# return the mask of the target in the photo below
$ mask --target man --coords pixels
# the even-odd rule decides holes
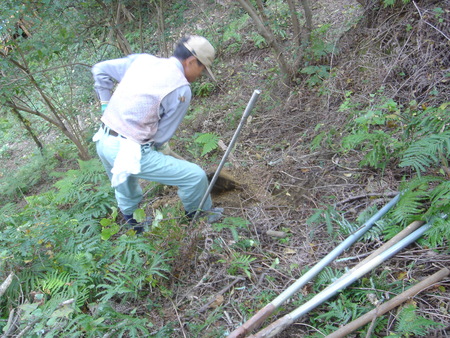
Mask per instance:
[[[101,62],[93,66],[92,71],[95,83],[94,87],[102,104],[102,126],[94,137],[98,154],[115,189],[115,195],[120,209],[126,222],[132,225],[139,234],[144,228],[134,220],[133,214],[144,196],[137,180],[144,179],[178,187],[178,194],[183,204],[187,217],[192,220],[209,185],[205,172],[197,165],[162,153],[158,151],[173,135],[187,112],[192,96],[190,84],[200,77],[204,69],[214,78],[210,69],[215,56],[215,49],[203,36],[190,36],[182,39],[177,45],[171,58],[159,58],[149,54],[134,54],[124,58]],[[207,211],[208,221],[212,222],[220,219],[223,209],[212,207],[211,197],[209,195],[202,209]]]

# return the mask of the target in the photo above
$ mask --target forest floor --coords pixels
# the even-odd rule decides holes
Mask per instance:
[[[155,297],[166,304],[151,312],[155,333],[169,323],[179,323],[174,337],[191,337],[188,324],[195,324],[204,328],[202,337],[214,337],[215,327],[226,327],[230,332],[248,319],[240,307],[252,306],[255,313],[289,286],[304,273],[306,268],[311,268],[347,237],[335,230],[331,233],[326,224],[314,225],[308,224],[308,219],[319,209],[334,207],[350,222],[355,222],[360,214],[375,206],[380,208],[398,193],[400,182],[406,173],[394,164],[383,171],[360,167],[361,153],[353,151],[342,157],[328,145],[312,149],[310,145],[319,130],[329,130],[337,135],[349,116],[338,110],[348,90],[363,98],[370,96],[388,77],[390,70],[381,71],[376,61],[370,72],[358,73],[363,63],[376,58],[374,54],[356,52],[370,44],[374,45],[387,36],[381,29],[365,28],[358,20],[362,13],[356,2],[320,0],[312,2],[315,25],[331,24],[333,35],[326,38],[336,42],[337,52],[327,59],[328,65],[338,74],[326,83],[327,92],[323,94],[303,83],[295,92],[273,80],[270,69],[276,66],[269,49],[258,49],[249,41],[243,42],[238,56],[219,55],[221,65],[214,70],[219,80],[216,91],[208,98],[194,98],[194,104],[206,106],[202,118],[182,125],[181,135],[192,135],[197,132],[216,132],[226,144],[235,132],[224,118],[240,112],[240,107],[229,102],[248,102],[255,88],[261,90],[266,107],[258,101],[251,116],[242,130],[234,150],[228,159],[226,171],[240,183],[240,188],[212,195],[214,205],[223,208],[225,217],[238,217],[248,221],[248,226],[239,229],[239,236],[226,228],[222,229],[200,222],[198,228],[190,230],[179,261],[173,263],[173,269],[166,286],[171,290],[171,297],[161,293],[161,289],[155,288]],[[445,249],[433,251],[414,243],[380,267],[378,273],[387,273],[392,280],[420,281],[450,263]],[[437,322],[446,324],[446,328],[431,332],[429,336],[448,337],[450,318],[450,294],[447,290],[438,297],[424,293],[414,299],[424,313]],[[344,261],[331,263],[330,267],[337,269],[351,268],[382,244],[382,239],[374,239],[370,242],[358,242],[340,256]],[[242,239],[249,239],[258,244],[244,253],[254,259],[248,266],[248,275],[242,269],[230,274],[231,257],[225,254]],[[168,187],[145,201],[146,210],[149,215],[161,206],[178,203],[177,190]],[[308,316],[303,317],[279,337],[304,337],[318,333],[310,324]],[[172,144],[173,149],[188,160],[197,161],[184,148],[180,136]],[[120,308],[129,306],[147,313],[148,300],[142,300],[142,304],[121,304]],[[232,0],[217,1],[217,12],[210,20],[220,20],[220,6],[231,6]],[[296,308],[288,302],[276,316],[280,317]],[[308,296],[312,292],[311,283],[301,289],[301,296]],[[202,6],[193,7],[191,16],[202,15]],[[410,92],[415,83],[406,83],[400,89]],[[211,172],[224,152],[220,151],[215,164],[203,169]],[[446,279],[440,284],[450,291],[450,280]],[[389,319],[390,326],[396,321],[394,312]]]
[[[319,96],[316,89],[303,85],[296,94],[272,83],[266,74],[272,65],[266,61],[270,51],[262,50],[243,44],[239,61],[222,55],[222,68],[217,70],[222,80],[212,98],[201,101],[210,110],[203,118],[182,128],[184,133],[215,132],[223,137],[224,141],[231,139],[232,133],[222,119],[228,112],[215,109],[221,101],[247,102],[255,88],[268,93],[276,103],[282,98],[284,104],[269,108],[255,106],[254,112],[242,131],[226,169],[241,185],[240,189],[213,195],[214,205],[225,209],[225,217],[239,217],[249,221],[248,229],[239,229],[241,238],[249,238],[258,243],[258,250],[249,250],[248,255],[255,259],[250,266],[249,274],[229,274],[230,258],[223,254],[239,241],[232,232],[203,224],[186,241],[185,258],[175,263],[171,286],[174,296],[166,305],[165,316],[156,315],[153,319],[162,326],[168,321],[180,322],[180,336],[189,336],[187,322],[205,323],[205,337],[211,336],[215,326],[224,325],[231,331],[247,319],[237,304],[255,304],[255,299],[261,298],[261,308],[272,300],[268,295],[277,295],[299,278],[306,267],[312,267],[347,237],[334,233],[332,239],[326,224],[313,227],[306,222],[319,209],[333,206],[350,222],[354,222],[361,213],[375,206],[379,209],[398,193],[399,183],[406,173],[393,164],[384,171],[358,167],[362,156],[357,150],[340,157],[331,147],[320,147],[313,150],[309,147],[319,127],[339,131],[349,117],[338,109],[344,99],[346,91],[352,90],[362,97],[370,95],[385,78],[386,73],[377,71],[378,64],[373,64],[375,71],[362,76],[356,71],[363,59],[376,58],[371,54],[355,57],[362,44],[368,47],[369,41],[381,39],[382,30],[364,29],[358,21],[361,11],[347,1],[334,1],[331,7],[328,1],[317,1],[313,6],[314,17],[326,20],[339,35],[327,37],[336,40],[340,52],[327,61],[340,74],[328,84],[328,94]],[[379,268],[379,273],[386,272],[394,280],[401,278],[405,281],[420,281],[450,263],[444,249],[432,251],[413,243]],[[331,263],[330,267],[338,269],[351,268],[383,243],[380,238],[371,241],[356,243],[341,256],[345,261]],[[449,307],[443,303],[450,296],[447,291],[440,298],[428,297],[426,293],[416,299],[424,313],[428,313],[433,320],[446,324],[450,322]],[[305,316],[299,321],[279,336],[284,337],[303,337],[316,333]],[[177,198],[175,189],[168,189],[153,201],[148,201],[148,212],[164,204],[173,203]],[[211,315],[220,306],[222,310],[213,323],[209,323]],[[304,297],[312,291],[309,283],[300,291]],[[429,336],[447,336],[446,329],[433,332]],[[174,141],[173,149],[183,153],[183,144]],[[294,309],[287,305],[278,317]],[[391,326],[395,320],[395,312],[389,320]],[[250,73],[247,67],[248,63],[255,66]],[[232,91],[237,82],[241,88]],[[449,290],[448,278],[443,284]],[[189,154],[181,153],[190,160]]]

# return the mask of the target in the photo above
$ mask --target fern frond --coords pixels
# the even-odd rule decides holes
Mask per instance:
[[[447,128],[450,122],[450,102],[446,102],[438,107],[427,107],[419,117],[420,121],[419,126],[422,134],[436,134],[441,132]]]
[[[96,270],[95,268],[93,256],[88,252],[77,252],[79,253],[65,252],[64,251],[58,253],[55,257],[55,261],[60,265],[65,267],[76,273],[79,277],[90,273]]]
[[[330,284],[342,276],[342,272],[331,268],[327,266],[321,271],[317,277],[315,282],[314,283],[314,288],[317,292]]]
[[[437,166],[440,162],[442,158],[448,158],[450,154],[450,130],[442,133],[428,135],[410,145],[404,153],[399,167],[412,167],[417,173],[419,175],[424,172],[429,168],[433,166]]]
[[[203,133],[195,139],[195,142],[200,144],[203,145],[201,156],[203,156],[210,152],[218,147],[219,137],[217,134],[213,133]]]
[[[66,286],[72,283],[71,281],[75,280],[76,276],[68,272],[60,272],[53,269],[53,272],[40,282],[41,290],[50,295],[56,293]]]
[[[432,220],[432,225],[430,229],[426,233],[426,240],[432,248],[438,247],[445,244],[445,242],[450,240],[450,220],[447,218],[443,218],[437,217]]]
[[[424,176],[422,177],[418,176],[408,182],[403,183],[401,186],[402,196],[391,213],[392,221],[399,224],[406,225],[415,220],[422,219],[424,214],[426,211],[429,203],[430,191],[430,187],[435,181],[439,182],[441,178],[430,176]]]
[[[443,179],[442,178],[442,182],[433,189],[430,193],[431,205],[427,213],[427,216],[430,216],[442,214],[450,215],[450,181]]]
[[[343,138],[342,143],[342,147],[347,150],[349,150],[353,149],[364,142],[368,140],[369,136],[368,132],[362,131],[355,131],[354,134],[351,134]]]
[[[154,253],[152,255],[147,258],[149,258],[145,264],[146,268],[147,276],[157,275],[164,278],[168,278],[163,274],[169,272],[169,268],[166,263],[170,260],[166,258],[164,254]]]
[[[396,206],[392,213],[392,217],[395,222],[400,223],[405,225],[408,224],[415,219],[420,218],[420,215],[426,210],[424,204],[424,192],[420,191],[412,191],[404,194]]]
[[[397,333],[401,333],[402,335],[409,336],[412,334],[415,335],[423,336],[427,334],[431,328],[434,328],[439,326],[443,326],[443,324],[438,323],[420,316],[416,312],[416,308],[412,303],[402,308],[398,316],[396,327]]]

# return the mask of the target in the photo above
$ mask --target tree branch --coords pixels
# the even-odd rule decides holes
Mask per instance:
[[[13,273],[10,273],[6,279],[0,286],[0,297],[2,297],[5,292],[12,282],[13,278]]]

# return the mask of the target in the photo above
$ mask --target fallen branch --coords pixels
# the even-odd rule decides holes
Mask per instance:
[[[20,313],[16,316],[15,315],[15,309],[11,309],[10,313],[9,314],[7,324],[4,328],[4,334],[0,337],[3,338],[8,337],[15,329],[15,323],[19,317]]]
[[[174,303],[173,302],[172,300],[171,302],[172,304],[176,315],[179,323],[180,325],[181,331],[182,329],[183,337],[185,338],[187,337],[185,331],[183,327],[183,324],[179,315],[176,307]]]
[[[212,303],[217,299],[217,296],[222,295],[238,282],[246,279],[242,277],[237,277],[235,280],[221,290],[214,296],[203,306],[198,310],[199,313],[204,311],[209,308]]]
[[[434,29],[438,32],[448,40],[450,41],[450,37],[446,35],[443,31],[440,30],[436,27],[430,23],[425,20],[424,19],[422,14],[420,10],[415,1],[413,1],[413,3],[417,10],[421,19],[423,20],[425,24],[429,25],[430,27]]]
[[[9,275],[3,283],[1,284],[0,289],[0,297],[3,296],[3,295],[12,282],[13,278],[13,273],[10,273]]]
[[[26,335],[29,330],[33,328],[36,323],[38,323],[41,318],[37,318],[31,322],[16,336],[16,338],[20,338]]]
[[[333,338],[344,337],[362,326],[370,322],[401,304],[444,278],[450,274],[450,270],[446,268],[441,269],[441,270],[397,296],[373,310],[369,312],[327,336],[327,338]]]
[[[354,196],[348,198],[344,200],[337,202],[336,205],[340,205],[345,204],[349,202],[351,202],[355,200],[366,198],[383,196],[384,197],[393,197],[399,193],[397,192],[391,192],[387,193],[371,193]]]
[[[288,236],[288,234],[286,232],[282,231],[269,230],[265,233],[269,236],[277,237],[280,238],[284,238]]]

